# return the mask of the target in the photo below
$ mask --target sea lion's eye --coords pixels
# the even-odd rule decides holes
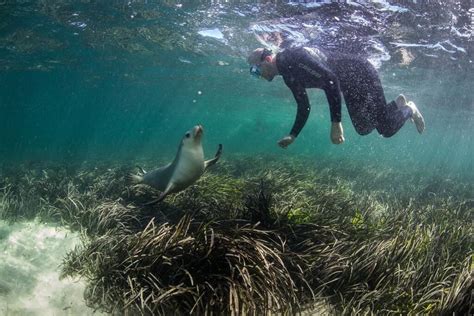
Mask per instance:
[[[190,133],[188,131],[185,135],[186,138],[189,138],[190,137]]]

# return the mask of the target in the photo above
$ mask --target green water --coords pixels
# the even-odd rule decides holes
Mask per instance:
[[[331,144],[329,138],[329,110],[322,90],[310,90],[312,109],[309,121],[297,141],[287,150],[280,149],[275,142],[288,133],[294,120],[296,108],[292,95],[280,78],[268,83],[249,77],[245,60],[247,53],[260,45],[251,30],[258,24],[274,27],[275,23],[266,22],[294,14],[295,8],[282,3],[278,5],[249,3],[214,4],[205,2],[194,3],[125,1],[76,3],[65,1],[52,6],[42,2],[6,3],[1,5],[3,22],[0,26],[0,153],[2,162],[51,161],[77,162],[94,159],[129,160],[144,158],[163,160],[171,159],[184,132],[197,123],[205,126],[205,152],[212,155],[218,143],[224,144],[225,155],[270,153],[280,155],[282,160],[292,156],[305,155],[315,162],[320,156],[338,160],[376,161],[387,167],[403,168],[414,165],[434,173],[453,173],[473,178],[474,142],[472,138],[474,116],[472,59],[468,24],[463,25],[468,31],[460,37],[465,47],[456,52],[453,31],[438,34],[427,30],[424,38],[434,38],[445,46],[415,55],[424,65],[397,65],[395,55],[388,61],[378,61],[387,99],[392,99],[401,93],[416,102],[426,119],[426,133],[419,136],[410,121],[391,139],[383,139],[374,132],[365,138],[356,134],[343,104],[343,123],[347,142],[338,146]],[[383,34],[365,39],[369,43],[375,39],[391,50],[394,42],[425,43],[422,35],[407,30],[412,25],[402,17],[398,23],[408,23],[385,40]],[[340,19],[346,19],[349,26],[357,26],[354,18],[346,16],[360,14],[357,6],[341,6]],[[198,31],[218,28],[224,39],[201,36]],[[467,18],[462,3],[457,12],[454,6],[446,7],[462,21]],[[442,17],[430,22],[441,30],[446,29]],[[384,7],[375,6],[371,14],[386,14]],[[446,52],[455,52],[443,58],[424,56]],[[323,17],[337,17],[339,13],[332,12]],[[329,29],[338,25],[333,22],[324,26]],[[364,34],[359,33],[359,42],[364,42]],[[384,30],[380,25],[374,24],[374,29]]]
[[[124,161],[144,158],[171,159],[184,132],[197,123],[203,124],[205,131],[204,148],[208,155],[213,154],[218,143],[223,143],[225,155],[270,153],[280,155],[282,160],[292,156],[305,155],[317,161],[318,157],[327,157],[384,163],[389,168],[416,164],[427,172],[460,174],[473,178],[473,104],[470,74],[462,71],[439,78],[437,74],[424,70],[390,69],[381,73],[388,100],[402,92],[417,103],[426,120],[426,132],[421,136],[410,121],[392,138],[382,138],[375,131],[367,136],[356,135],[343,105],[343,124],[347,141],[341,145],[331,145],[329,137],[329,112],[324,93],[320,90],[311,90],[309,94],[312,106],[310,118],[296,142],[287,150],[280,149],[275,142],[289,132],[297,110],[292,95],[279,77],[271,83],[249,77],[244,59],[227,58],[229,65],[220,66],[215,62],[222,60],[222,56],[195,57],[192,64],[183,64],[177,60],[179,53],[166,50],[165,57],[172,60],[166,65],[144,67],[140,70],[124,66],[111,73],[98,65],[90,75],[82,69],[53,70],[49,72],[3,72],[0,77],[1,102],[0,133],[2,141],[1,152],[2,160],[7,162],[56,160],[74,162],[91,159]]]

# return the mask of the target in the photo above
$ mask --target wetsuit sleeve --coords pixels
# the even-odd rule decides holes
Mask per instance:
[[[290,134],[296,138],[304,126],[308,118],[310,111],[310,105],[308,97],[305,88],[300,86],[293,86],[289,88],[293,94],[297,104],[297,112],[295,120],[292,128]]]
[[[330,81],[325,87],[323,87],[329,104],[330,112],[331,122],[341,122],[341,93],[338,80],[336,79]]]

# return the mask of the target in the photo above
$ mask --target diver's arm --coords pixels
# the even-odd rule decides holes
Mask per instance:
[[[308,97],[305,88],[300,86],[294,86],[290,88],[293,94],[297,104],[297,111],[294,123],[292,128],[290,132],[290,135],[296,138],[306,123],[311,109]]]
[[[308,118],[310,110],[310,106],[306,91],[304,87],[296,86],[291,86],[290,89],[294,96],[297,103],[297,112],[295,120],[292,128],[289,135],[284,137],[278,141],[278,145],[283,148],[285,148],[289,145],[292,144],[304,126]]]
[[[305,50],[305,54],[301,56],[304,65],[306,73],[314,77],[321,82],[321,88],[325,91],[329,106],[331,122],[336,123],[341,122],[341,92],[338,78],[332,70],[328,68],[324,60],[325,55],[317,56],[306,51]]]
[[[321,83],[321,87],[325,92],[329,106],[331,123],[331,131],[330,135],[331,141],[335,144],[340,144],[344,142],[343,130],[341,120],[341,92],[338,78],[327,66],[324,61],[325,56],[317,56],[308,53],[304,58],[305,65],[311,69],[311,74],[317,77],[317,78]]]
[[[334,77],[333,79],[328,81],[323,88],[324,90],[329,104],[331,121],[331,131],[330,136],[332,143],[336,144],[340,144],[344,142],[344,138],[342,125],[341,120],[341,93],[338,80]]]
[[[329,77],[332,79],[328,79],[323,88],[325,92],[329,105],[331,122],[336,123],[341,123],[341,93],[338,79],[334,76]]]

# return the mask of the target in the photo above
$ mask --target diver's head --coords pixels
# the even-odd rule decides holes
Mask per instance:
[[[250,73],[256,77],[263,78],[269,81],[273,80],[274,76],[278,74],[278,70],[276,66],[276,60],[275,56],[272,51],[266,48],[257,48],[248,56],[247,61],[250,65]]]

